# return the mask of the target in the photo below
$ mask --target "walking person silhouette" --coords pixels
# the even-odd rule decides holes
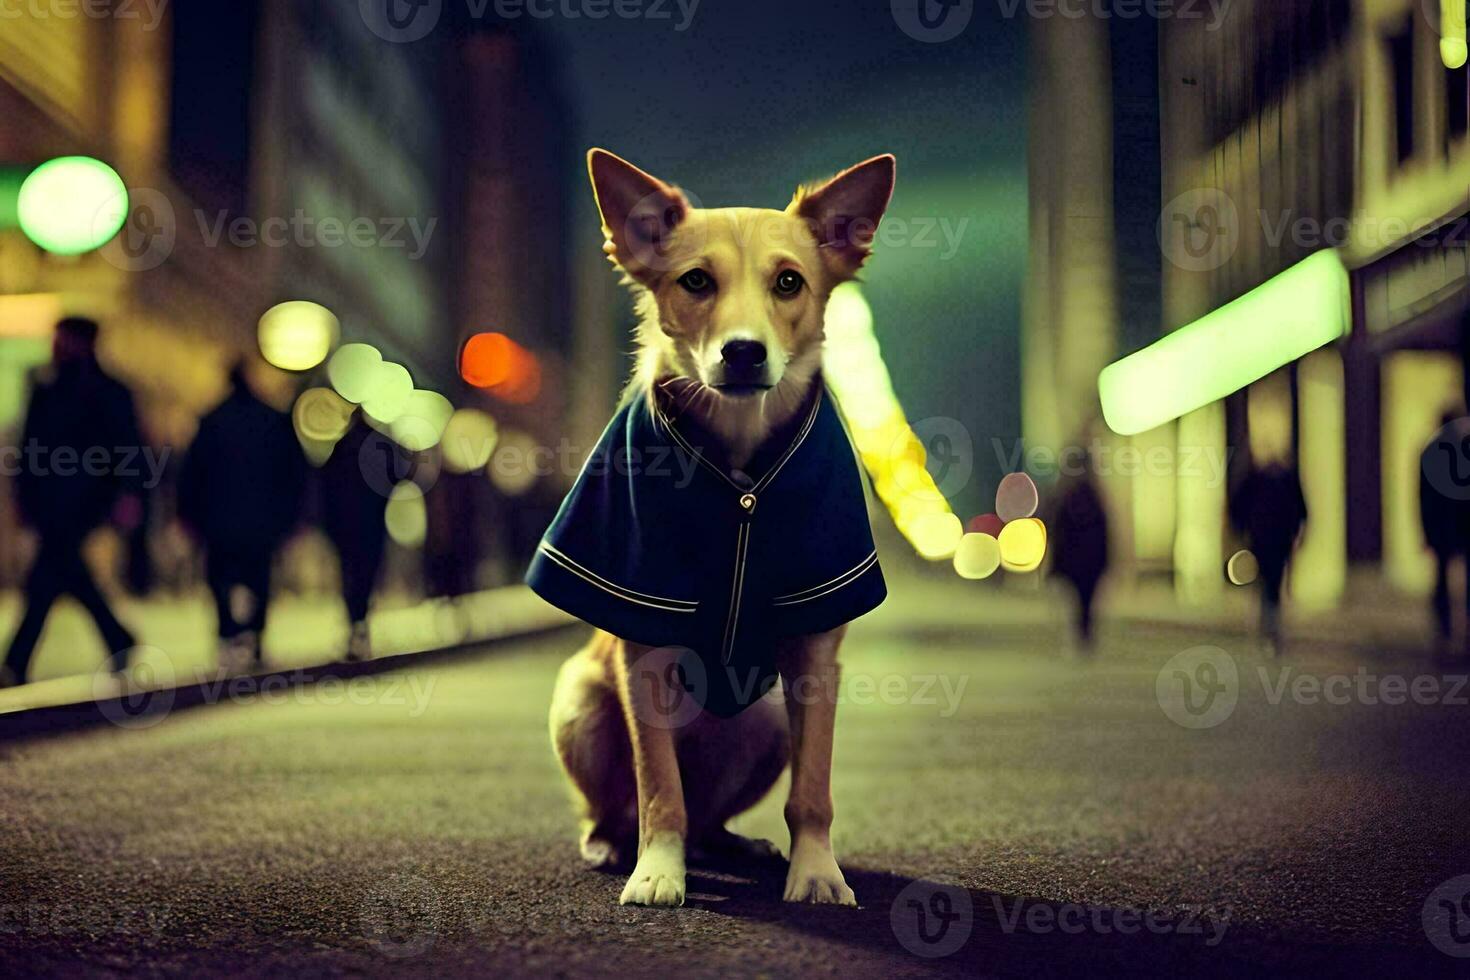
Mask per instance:
[[[1454,634],[1454,619],[1450,572],[1451,564],[1470,550],[1470,486],[1470,467],[1463,466],[1470,460],[1470,420],[1448,411],[1442,416],[1440,428],[1420,455],[1420,517],[1426,543],[1435,556],[1436,582],[1431,602],[1441,651],[1449,652]],[[1465,604],[1470,609],[1470,589],[1466,589]]]
[[[87,536],[113,514],[137,515],[142,488],[141,468],[121,460],[135,460],[144,446],[130,391],[104,371],[95,357],[98,326],[93,320],[73,317],[61,320],[55,330],[52,362],[34,378],[22,436],[22,465],[14,484],[21,517],[39,536],[39,547],[25,585],[26,607],[0,670],[0,687],[23,683],[49,612],[57,599],[68,593],[79,601],[97,625],[108,650],[113,671],[124,671],[135,638],[114,614],[85,564],[81,548]]]
[[[288,416],[266,404],[250,388],[244,362],[238,362],[229,373],[230,390],[225,399],[202,419],[183,466],[179,486],[180,516],[201,540],[206,554],[206,577],[216,605],[219,643],[219,667],[231,672],[262,663],[261,639],[265,630],[272,559],[297,522],[306,473],[305,461]]]

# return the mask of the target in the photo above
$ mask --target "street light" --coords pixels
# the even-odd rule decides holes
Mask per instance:
[[[60,255],[77,255],[100,248],[113,238],[126,222],[129,206],[128,190],[117,172],[101,161],[86,156],[68,156],[54,159],[42,164],[29,174],[19,188],[16,210],[20,228],[32,242],[46,251]]]

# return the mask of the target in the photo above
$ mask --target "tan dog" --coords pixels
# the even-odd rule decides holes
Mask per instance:
[[[589,169],[607,239],[605,249],[637,297],[639,352],[629,398],[653,398],[656,389],[676,393],[682,409],[718,441],[731,467],[743,468],[810,403],[820,374],[825,306],[834,287],[853,278],[869,255],[874,233],[892,193],[896,165],[893,156],[875,157],[814,188],[800,188],[787,209],[695,209],[683,193],[604,150],[589,152]],[[676,655],[599,632],[560,672],[549,717],[553,745],[578,795],[583,817],[582,855],[597,866],[631,862],[634,839],[638,857],[620,902],[674,907],[685,900],[685,848],[774,856],[772,844],[743,839],[725,830],[725,822],[760,801],[791,761],[792,779],[785,815],[791,836],[786,901],[857,904],[834,857],[829,834],[833,816],[830,776],[838,677],[837,652],[845,627],[779,641],[775,661],[786,692],[799,682],[808,697],[761,700],[730,719],[701,714],[677,725],[659,723],[676,676]]]

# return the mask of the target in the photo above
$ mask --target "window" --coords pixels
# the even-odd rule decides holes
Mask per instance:
[[[1414,155],[1414,102],[1413,55],[1414,43],[1413,20],[1409,19],[1401,30],[1389,38],[1395,117],[1397,161],[1402,163]]]

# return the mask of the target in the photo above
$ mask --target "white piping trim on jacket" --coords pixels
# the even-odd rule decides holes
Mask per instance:
[[[825,393],[823,386],[818,386],[811,408],[800,432],[769,472],[756,484],[748,489],[739,485],[727,473],[708,461],[698,450],[691,446],[660,406],[655,406],[656,415],[668,431],[670,435],[682,449],[740,493],[759,493],[767,486],[806,439],[813,426]]]
[[[802,591],[778,597],[772,600],[773,605],[782,606],[800,604],[827,595],[852,583],[877,562],[877,554],[876,549],[855,567],[829,581]]]
[[[648,595],[618,585],[592,572],[549,544],[543,541],[537,550],[558,565],[587,581],[591,584],[621,599],[638,604],[671,612],[690,613],[697,611],[697,602]]]
[[[723,663],[728,663],[733,649],[735,635],[738,628],[739,611],[743,594],[743,584],[750,529],[750,524],[742,521],[737,536],[736,562],[732,582],[731,602],[727,615],[727,621],[721,657]]]

